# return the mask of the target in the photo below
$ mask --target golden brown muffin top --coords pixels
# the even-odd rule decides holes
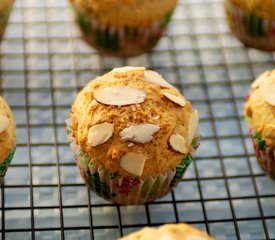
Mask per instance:
[[[245,105],[245,113],[251,122],[251,124],[266,142],[268,145],[275,146],[275,70],[271,71],[267,71],[262,74],[252,83],[251,88],[251,93]]]
[[[13,0],[0,0],[0,11],[5,11],[6,10],[10,7],[13,2]]]
[[[15,143],[15,135],[14,137],[15,131],[15,125],[13,115],[11,110],[5,100],[0,96],[0,163],[3,163],[5,159],[9,154],[11,150]]]
[[[93,162],[103,166],[103,168],[113,172],[117,171],[122,174],[140,176],[154,176],[175,168],[181,162],[182,158],[193,150],[191,144],[194,139],[198,137],[198,111],[193,109],[190,102],[183,97],[178,90],[168,83],[157,72],[146,70],[142,67],[124,67],[115,69],[108,73],[89,82],[87,86],[78,94],[71,110],[71,116],[73,127],[73,134],[76,139],[77,143],[83,151],[89,155]]]
[[[146,227],[136,232],[122,238],[119,239],[121,240],[158,240],[163,239],[163,240],[167,239],[172,240],[214,240],[208,234],[204,232],[189,225],[182,223],[178,223],[180,224],[166,224],[161,226],[157,228],[154,228]]]
[[[164,16],[175,8],[177,4],[177,0],[112,0],[70,0],[78,6],[79,6],[100,23],[102,24],[109,25],[116,27],[125,27],[123,26],[136,27],[142,26],[144,27],[149,26],[157,21],[160,21]]]
[[[258,16],[259,17],[266,19],[270,19],[275,20],[275,1],[273,0],[228,0],[232,3],[237,6],[249,12]]]

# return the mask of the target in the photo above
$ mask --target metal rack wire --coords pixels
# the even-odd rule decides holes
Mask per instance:
[[[55,1],[17,0],[1,47],[0,70],[0,90],[13,109],[17,124],[18,148],[12,165],[8,170],[0,196],[0,239],[114,239],[145,226],[154,226],[169,222],[186,222],[209,232],[218,239],[275,239],[275,191],[274,182],[264,175],[258,166],[243,118],[243,107],[244,97],[253,78],[265,70],[275,68],[275,55],[244,48],[229,32],[224,16],[222,2],[217,0],[181,0],[166,35],[152,52],[135,58],[121,59],[101,56],[82,42],[79,38],[66,0]],[[141,65],[158,71],[181,90],[200,112],[202,140],[196,159],[181,182],[172,193],[155,202],[139,206],[119,206],[108,203],[86,189],[75,164],[65,136],[64,123],[76,93],[92,78],[114,67],[123,65]]]

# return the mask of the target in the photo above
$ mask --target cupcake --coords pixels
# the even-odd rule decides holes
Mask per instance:
[[[136,56],[149,51],[154,47],[164,32],[168,22],[170,21],[173,11],[177,4],[177,0],[124,0],[120,1],[116,0],[70,0],[75,17],[76,22],[79,28],[83,38],[87,43],[96,49],[101,53],[118,57],[127,57]]]
[[[5,100],[0,96],[0,182],[2,182],[4,176],[10,164],[14,154],[15,150],[15,125],[13,115],[11,110]]]
[[[266,71],[261,75],[252,83],[251,88],[250,96],[248,96],[246,101],[245,108],[245,115],[249,128],[254,147],[259,165],[265,173],[275,180],[275,70],[271,71]]]
[[[116,68],[106,74],[91,81],[77,96],[71,110],[70,117],[67,121],[67,133],[71,147],[83,178],[90,188],[102,197],[114,203],[127,204],[139,204],[152,201],[163,196],[172,190],[182,178],[183,174],[192,160],[192,155],[199,144],[198,121],[198,111],[192,108],[191,103],[182,96],[179,91],[167,82],[155,71],[146,70],[142,67],[128,67]]]
[[[232,31],[236,36],[245,46],[254,48],[265,51],[275,51],[275,0],[225,0],[225,6],[228,23]]]
[[[0,3],[0,42],[4,34],[6,26],[7,25],[11,10],[12,10],[12,5],[13,7],[14,0],[1,0]]]
[[[214,240],[208,234],[198,229],[186,224],[182,223],[177,223],[179,224],[166,224],[159,227],[158,228],[146,227],[136,232],[124,237],[120,238],[120,240],[141,240],[139,239],[146,240]]]

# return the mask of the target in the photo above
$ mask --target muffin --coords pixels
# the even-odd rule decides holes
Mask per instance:
[[[124,0],[120,1],[116,0],[70,0],[73,11],[75,16],[75,20],[85,41],[100,52],[109,55],[119,57],[127,57],[136,56],[149,51],[154,47],[164,32],[167,25],[171,18],[173,11],[177,4],[177,0]]]
[[[265,173],[275,180],[275,70],[271,71],[267,71],[262,74],[252,83],[251,87],[251,91],[246,101],[245,108],[245,115],[247,123],[248,123],[251,136],[259,165]]]
[[[6,172],[10,164],[14,154],[15,150],[15,125],[13,116],[12,112],[7,103],[0,95],[0,183],[1,183]]]
[[[225,6],[228,23],[233,33],[245,46],[254,48],[265,51],[275,51],[275,0],[225,0]]]
[[[15,0],[1,0],[0,3],[0,42],[2,38],[3,37],[10,14],[14,1]]]
[[[204,232],[189,225],[183,223],[179,223],[177,224],[166,224],[159,227],[158,228],[146,227],[134,233],[130,234],[127,236],[120,238],[120,240],[158,240],[164,239],[171,240],[196,240],[194,239],[201,240],[214,240],[208,234]]]
[[[199,144],[198,122],[199,118],[197,110],[192,108],[191,103],[184,98],[177,89],[167,82],[155,71],[146,70],[142,67],[128,67],[116,68],[106,74],[91,81],[87,85],[77,96],[71,110],[70,117],[67,121],[67,134],[82,176],[89,187],[99,195],[112,202],[123,204],[139,204],[152,201],[168,193],[181,179],[183,174],[192,160],[192,155]]]

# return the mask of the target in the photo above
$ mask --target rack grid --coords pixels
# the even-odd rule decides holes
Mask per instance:
[[[165,223],[186,222],[194,226],[207,231],[217,239],[275,239],[275,184],[259,169],[243,117],[243,103],[250,84],[255,77],[265,70],[275,68],[275,55],[245,48],[234,37],[229,31],[224,14],[222,0],[181,0],[165,35],[155,49],[150,53],[133,58],[122,59],[102,56],[82,42],[73,20],[68,2],[64,0],[16,0],[6,33],[0,48],[0,91],[13,109],[17,124],[17,151],[0,192],[0,239],[114,239],[146,226],[156,226]],[[66,138],[64,121],[67,117],[76,93],[91,79],[113,68],[125,65],[144,66],[149,69],[155,69],[174,85],[178,87],[200,112],[202,141],[194,162],[189,168],[186,174],[175,190],[166,196],[152,203],[136,206],[120,206],[104,201],[86,188],[77,169]]]

